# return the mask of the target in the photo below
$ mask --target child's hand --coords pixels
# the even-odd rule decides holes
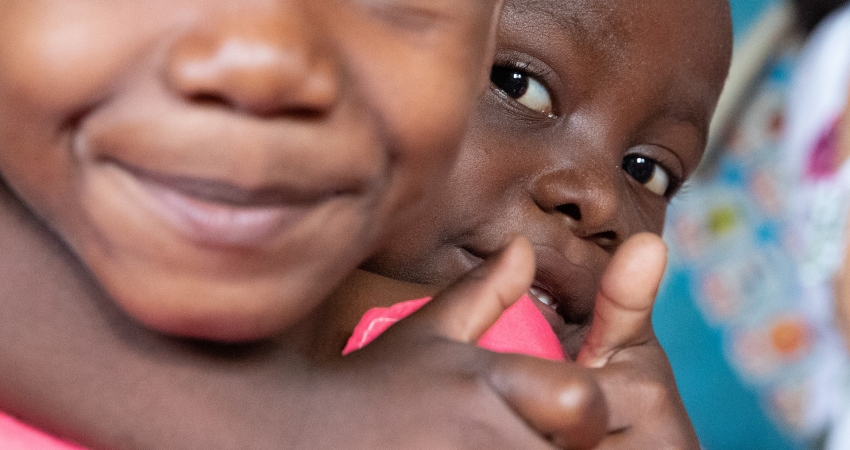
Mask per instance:
[[[203,345],[162,336],[135,325],[98,291],[64,248],[36,225],[21,227],[23,212],[0,193],[0,246],[10,258],[0,259],[0,304],[17,319],[4,321],[0,334],[9,345],[0,346],[1,371],[0,407],[40,427],[94,448],[165,448],[198,449],[218,448],[297,449],[553,449],[552,444],[533,426],[578,449],[597,442],[604,435],[606,420],[599,393],[585,369],[514,355],[495,354],[470,344],[530,282],[534,263],[527,243],[519,243],[437,299],[419,315],[415,315],[360,352],[335,362],[315,366],[284,346],[262,343],[245,347]],[[525,386],[541,386],[541,381],[555,388],[520,391]],[[40,273],[52,282],[33,282],[30,273]]]
[[[605,431],[607,412],[601,392],[588,371],[575,364],[558,363],[520,355],[497,354],[474,347],[475,342],[530,285],[534,272],[533,253],[526,240],[519,238],[497,257],[490,260],[436,297],[418,311],[394,326],[368,346],[337,362],[330,384],[320,390],[328,395],[337,395],[341,409],[358,412],[357,417],[349,417],[329,426],[369,428],[376,448],[461,448],[552,449],[552,442],[561,448],[588,448],[599,442]],[[359,392],[373,399],[359,401]],[[351,401],[360,403],[360,407],[343,404]],[[368,388],[380,379],[384,385]],[[352,393],[352,384],[358,386],[357,393]]]
[[[576,359],[579,364],[596,369],[597,379],[606,395],[610,413],[609,433],[599,448],[657,448],[700,449],[697,437],[680,398],[668,360],[654,333],[651,320],[651,312],[666,264],[666,246],[659,237],[648,233],[641,233],[627,240],[614,255],[603,276],[596,302],[592,327]]]

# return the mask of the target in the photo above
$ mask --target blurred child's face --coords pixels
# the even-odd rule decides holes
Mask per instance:
[[[474,101],[486,85],[499,0],[276,0],[0,0],[0,174],[21,199],[70,245],[99,282],[131,315],[157,329],[188,336],[234,340],[264,336],[283,328],[309,311],[343,276],[371,252],[390,224],[407,217],[431,186],[448,174]]]
[[[728,4],[718,0],[601,1],[597,0],[507,0],[500,27],[491,89],[478,107],[459,162],[427,219],[392,239],[392,244],[364,266],[369,270],[412,282],[442,285],[457,277],[504,244],[508,236],[524,233],[537,247],[538,273],[533,292],[556,309],[568,323],[583,326],[589,321],[600,276],[613,250],[629,236],[640,231],[662,232],[667,202],[696,167],[703,153],[709,122],[727,72],[731,48]]]

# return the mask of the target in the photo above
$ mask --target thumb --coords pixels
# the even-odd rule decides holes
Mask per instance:
[[[406,319],[406,328],[415,327],[423,328],[433,334],[464,343],[475,343],[496,322],[503,312],[519,299],[529,288],[533,280],[535,269],[534,255],[531,245],[525,237],[516,237],[500,253],[488,259],[435,297],[418,311]]]
[[[667,262],[667,247],[658,235],[650,233],[640,233],[633,236],[621,245],[612,258],[603,274],[599,291],[597,295],[592,324],[584,343],[579,351],[577,361],[586,367],[597,368],[605,366],[613,355],[622,348],[647,342],[654,337],[651,320],[651,313]]]

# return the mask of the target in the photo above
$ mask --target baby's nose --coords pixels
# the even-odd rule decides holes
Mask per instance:
[[[336,102],[339,91],[338,68],[323,27],[326,22],[321,15],[308,12],[310,2],[290,1],[286,2],[256,2],[249,6],[240,7],[239,14],[218,13],[211,20],[192,28],[175,43],[169,54],[166,76],[169,86],[189,101],[216,104],[251,114],[267,116],[283,114],[293,114],[310,118],[326,114]]]
[[[592,241],[604,248],[613,250],[624,238],[626,232],[622,217],[623,213],[618,192],[618,180],[604,171],[592,173],[566,169],[551,172],[537,179],[534,184],[532,195],[535,202],[541,210],[559,217],[575,236]]]

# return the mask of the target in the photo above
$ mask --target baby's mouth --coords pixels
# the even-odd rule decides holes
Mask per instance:
[[[527,293],[538,306],[570,355],[574,357],[581,340],[576,337],[587,329],[592,308],[592,300],[588,307],[585,293],[588,281],[577,265],[565,263],[565,259],[548,247],[536,248],[539,257],[537,271],[534,282]],[[466,246],[460,247],[472,266],[476,265],[493,253]]]
[[[542,288],[535,285],[532,285],[529,290],[529,295],[533,298],[539,301],[550,308],[557,313],[559,302],[555,297],[546,290]]]
[[[549,323],[560,341],[566,355],[575,358],[589,328],[593,307],[593,297],[595,293],[595,282],[588,269],[571,262],[564,257],[563,253],[549,246],[534,246],[537,259],[537,272],[533,283],[528,292],[529,297],[533,300]],[[468,259],[471,265],[476,265],[494,253],[477,249],[464,245],[461,249]]]
[[[561,312],[561,301],[555,296],[537,282],[529,289],[528,294],[540,311],[551,327],[561,344],[564,354],[575,360],[588,328],[587,324],[569,322]]]

